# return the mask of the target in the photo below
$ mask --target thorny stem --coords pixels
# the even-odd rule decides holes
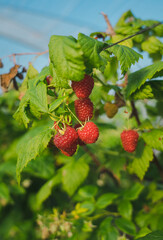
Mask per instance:
[[[91,152],[89,148],[85,145],[84,147],[83,145],[83,148],[89,155],[90,156],[97,167],[101,167],[100,172],[101,173],[107,173],[113,180],[116,186],[119,186],[120,182],[119,178],[114,174],[113,173],[112,171],[103,166],[102,167],[100,162],[94,153]]]

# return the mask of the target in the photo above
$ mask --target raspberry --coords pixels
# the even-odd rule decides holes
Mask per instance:
[[[78,129],[77,133],[78,133],[79,138],[85,143],[87,144],[91,144],[96,142],[99,136],[99,130],[97,126],[92,122],[87,122],[83,128],[82,129]]]
[[[59,130],[59,132],[55,135],[54,139],[54,143],[56,146],[56,147],[65,151],[67,150],[65,149],[69,149],[73,146],[71,145],[77,144],[78,136],[78,135],[75,129],[69,126],[68,126],[63,134],[60,132],[63,130]]]
[[[71,146],[71,147],[64,150],[61,149],[61,151],[64,155],[69,156],[75,155],[73,154],[76,152],[77,148],[77,144],[76,143]]]
[[[86,144],[79,138],[78,139],[78,145],[82,146]],[[81,127],[81,125],[79,124],[77,124],[73,127],[76,129]]]
[[[108,102],[104,105],[104,109],[106,113],[106,114],[108,117],[109,118],[113,118],[118,111],[118,109],[117,105],[113,103]]]
[[[75,108],[76,114],[79,120],[84,122],[85,121],[91,119],[93,116],[93,104],[89,98],[84,98],[86,99],[81,99],[75,100]]]
[[[52,76],[50,75],[49,74],[46,78],[47,83],[49,86],[52,80]]]
[[[128,152],[134,152],[136,148],[139,136],[139,134],[134,130],[124,130],[121,134],[121,139],[124,150]]]
[[[73,90],[78,98],[88,98],[91,93],[94,86],[94,80],[91,76],[87,75],[85,75],[84,79],[78,82],[72,81],[72,85],[71,85]]]

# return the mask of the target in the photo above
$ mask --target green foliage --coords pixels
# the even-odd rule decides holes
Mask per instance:
[[[71,162],[66,164],[62,169],[62,181],[63,187],[65,190],[70,196],[73,195],[73,194],[82,182],[84,181],[88,174],[89,168],[89,167],[85,162],[83,158],[77,160],[73,159],[72,158]]]
[[[18,183],[20,183],[20,173],[22,172],[23,168],[27,166],[27,165],[31,160],[36,158],[47,146],[50,140],[52,135],[52,130],[48,127],[50,126],[39,126],[33,129],[32,129],[20,139],[20,140],[17,147],[18,154],[18,158],[16,170]]]
[[[162,99],[163,97],[163,81],[161,80],[152,80],[154,81],[150,80],[152,81],[148,81],[139,88],[141,89],[137,89],[131,96],[131,98],[135,100],[142,99]]]
[[[156,78],[154,77],[162,76],[163,64],[163,62],[157,62],[147,67],[141,69],[133,73],[129,74],[128,79],[128,84],[126,90],[126,97],[128,98],[129,96],[143,85],[147,79]]]
[[[136,52],[132,49],[126,46],[120,45],[116,45],[114,46],[109,48],[108,51],[113,53],[117,58],[120,62],[121,69],[121,73],[123,74],[130,68],[133,63],[134,65],[136,61],[137,63],[140,57],[142,58],[142,54],[141,56],[140,54]]]
[[[151,233],[150,233],[144,237],[136,239],[139,240],[162,240],[163,235],[163,231],[156,231]]]
[[[18,83],[20,91],[10,90],[0,96],[0,130],[1,134],[0,143],[0,231],[0,239],[8,240],[49,239],[94,240],[162,239],[163,213],[163,196],[162,179],[163,167],[162,160],[163,152],[162,103],[163,89],[162,78],[163,74],[162,51],[162,43],[160,37],[163,31],[163,24],[156,27],[119,44],[111,47],[113,43],[157,22],[152,20],[142,20],[135,17],[132,12],[128,11],[122,15],[115,27],[115,36],[110,36],[105,32],[94,32],[89,36],[79,33],[78,38],[54,35],[50,38],[49,47],[50,63],[39,72],[30,64],[24,80],[22,84]],[[90,119],[99,127],[99,137],[97,143],[78,146],[76,153],[70,157],[64,155],[54,144],[54,136],[58,132],[62,135],[68,125],[74,127],[78,123],[74,106],[74,102],[77,98],[71,87],[71,81],[80,81],[87,73],[94,78],[94,87],[90,96],[94,110],[94,118]],[[123,151],[120,135],[125,128],[138,130],[139,138],[135,151],[131,153]],[[140,52],[147,52],[153,64],[135,72],[129,73],[131,65],[136,63],[142,56],[136,49]],[[104,107],[107,102],[115,103],[118,107],[118,113],[111,119],[107,118]],[[60,130],[55,129],[58,123]],[[49,75],[50,82],[46,81]]]
[[[79,81],[84,78],[84,70],[85,68],[83,58],[83,53],[81,49],[80,50],[80,46],[77,42],[76,39],[71,36],[67,37],[63,36],[58,36],[54,35],[50,37],[49,48],[49,52],[50,58],[54,71],[55,75],[52,75],[55,80],[55,77],[61,81],[56,82],[55,86],[58,87],[64,87],[64,83],[66,85],[68,80]]]
[[[89,69],[95,68],[99,68],[103,63],[103,60],[101,56],[100,57],[100,53],[103,49],[106,44],[102,42],[100,42],[81,33],[79,33],[78,38],[79,43],[84,54],[84,58],[85,66]]]
[[[153,158],[153,152],[151,147],[147,145],[145,146],[144,142],[142,141],[140,141],[138,145],[135,157],[131,164],[129,165],[129,169],[131,173],[134,173],[142,180],[145,174],[148,169],[151,160],[152,162]]]

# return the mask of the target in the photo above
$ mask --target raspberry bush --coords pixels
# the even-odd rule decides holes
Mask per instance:
[[[87,36],[80,32],[77,37],[52,35],[49,42],[49,53],[50,63],[42,69],[40,74],[30,62],[27,72],[22,66],[16,65],[6,74],[1,74],[1,85],[5,93],[0,96],[0,128],[1,132],[0,167],[0,211],[0,239],[10,240],[15,239],[27,240],[31,239],[112,240],[148,240],[163,239],[163,164],[162,160],[163,140],[162,106],[163,102],[163,64],[162,60],[163,46],[161,39],[163,32],[163,24],[158,25],[117,44],[121,40],[157,23],[157,21],[137,19],[130,10],[121,16],[112,32],[95,32]],[[146,62],[142,59],[143,52],[147,52],[152,64],[146,67]],[[132,66],[139,61],[138,71]],[[3,68],[3,57],[0,61],[0,67]],[[18,80],[23,80],[21,85]]]

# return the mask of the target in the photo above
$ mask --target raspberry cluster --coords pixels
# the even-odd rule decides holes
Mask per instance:
[[[54,128],[56,129],[57,133],[54,138],[54,143],[57,148],[60,149],[63,154],[67,156],[71,156],[75,153],[77,149],[77,145],[83,146],[83,145],[87,144],[91,144],[96,142],[99,136],[99,130],[97,126],[92,121],[88,121],[93,117],[93,104],[89,98],[88,98],[91,93],[94,86],[94,80],[91,76],[87,75],[85,75],[84,79],[78,82],[72,82],[72,88],[78,98],[75,102],[75,111],[78,118],[81,122],[81,124],[76,124],[74,127],[70,126],[66,126],[62,129],[58,126],[56,122],[54,124]]]
[[[85,75],[84,79],[78,82],[72,81],[72,88],[76,95],[79,99],[75,100],[75,109],[76,115],[80,121],[84,122],[89,120],[92,119],[93,115],[93,104],[89,98],[89,96],[91,93],[94,86],[94,79],[90,76],[86,74]]]

